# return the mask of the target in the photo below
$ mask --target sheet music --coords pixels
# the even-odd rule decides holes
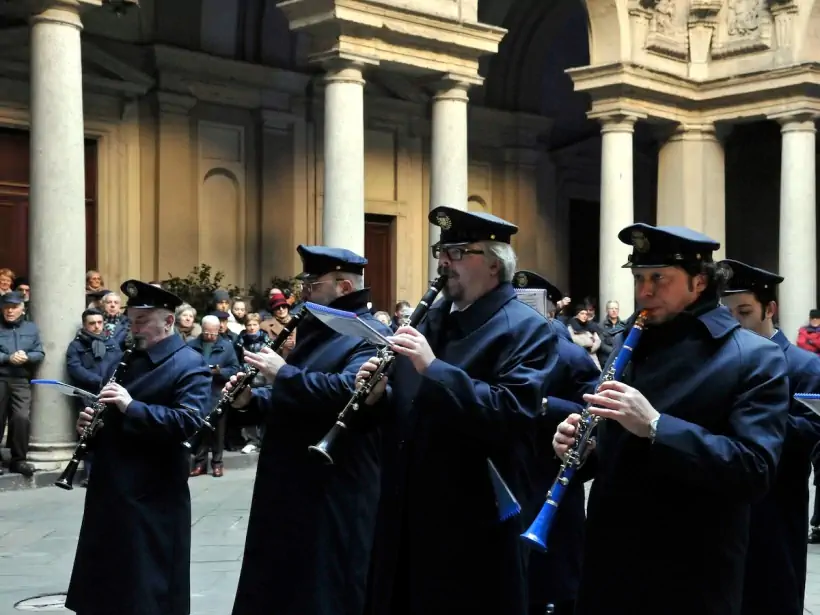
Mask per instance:
[[[516,288],[515,291],[519,300],[529,305],[545,317],[548,317],[547,305],[548,305],[547,293],[546,289],[520,289]]]

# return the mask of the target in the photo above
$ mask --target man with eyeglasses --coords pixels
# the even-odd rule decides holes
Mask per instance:
[[[375,352],[372,346],[357,338],[340,335],[310,315],[298,325],[298,342],[285,359],[269,349],[244,353],[245,363],[260,370],[271,386],[244,390],[233,405],[247,410],[248,424],[265,426],[246,539],[245,552],[232,614],[275,613],[279,615],[362,614],[379,493],[379,431],[366,431],[352,421],[343,445],[334,455],[335,466],[326,466],[308,454],[308,447],[320,441],[354,393],[355,375],[362,363]],[[297,246],[303,265],[303,295],[307,301],[354,313],[386,337],[390,330],[368,312],[369,289],[364,286],[363,273],[368,260],[348,250],[319,246]],[[242,374],[237,374],[226,387],[228,391]]]
[[[502,520],[486,462],[489,457],[525,510],[532,496],[528,472],[535,458],[535,418],[540,409],[544,385],[558,358],[556,333],[545,318],[519,300],[511,284],[516,268],[516,256],[510,242],[518,227],[492,215],[439,206],[430,213],[430,221],[441,228],[440,242],[432,247],[432,256],[438,259],[439,273],[448,275],[443,300],[433,306],[417,328],[401,326],[390,339],[397,355],[388,392],[383,379],[366,400],[375,414],[383,419],[382,494],[372,568],[369,613],[373,615],[434,615],[480,613],[487,615],[524,615],[527,611],[527,550],[518,537],[526,529],[520,515]],[[360,369],[358,379],[366,380],[379,363],[374,357]]]

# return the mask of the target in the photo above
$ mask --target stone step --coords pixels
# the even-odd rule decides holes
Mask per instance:
[[[31,479],[8,471],[8,449],[3,449],[0,453],[2,458],[5,472],[0,478],[0,492],[24,489],[33,489],[43,487],[52,487],[62,471],[37,471]],[[239,452],[225,451],[223,457],[223,466],[226,471],[255,467],[259,453],[243,454]],[[75,478],[75,487],[79,489],[79,483],[84,476],[82,465]]]

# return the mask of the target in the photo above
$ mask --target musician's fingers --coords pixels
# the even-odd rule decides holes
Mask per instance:
[[[620,393],[625,393],[630,387],[622,382],[616,381],[605,381],[598,386],[597,392],[603,392],[608,390],[622,392]]]
[[[395,335],[408,335],[411,337],[421,336],[417,329],[408,325],[405,325],[398,328]]]
[[[572,424],[567,421],[564,421],[558,425],[557,432],[558,434],[562,434],[567,437],[574,438],[576,430],[576,426]]]
[[[263,346],[260,350],[259,354],[263,355],[268,354],[272,354],[275,352],[267,346]]]
[[[594,415],[599,416],[606,419],[612,419],[616,420],[620,419],[624,417],[623,413],[619,411],[606,408],[594,407],[590,407],[589,412]]]
[[[589,404],[613,410],[623,410],[627,404],[623,401],[622,394],[617,392],[609,391],[607,395],[589,394],[584,394],[583,399]]]

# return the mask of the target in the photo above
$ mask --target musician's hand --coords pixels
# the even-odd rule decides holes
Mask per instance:
[[[381,361],[378,357],[372,357],[361,366],[356,376],[355,387],[357,391],[372,374],[378,367]],[[365,401],[366,405],[375,405],[385,392],[388,378],[385,375],[374,387],[368,396]]]
[[[573,446],[578,423],[580,422],[581,418],[580,414],[572,413],[562,422],[558,426],[552,442],[553,448],[556,454],[560,459],[564,459],[568,451]]]
[[[99,395],[98,400],[103,403],[115,405],[121,412],[125,413],[129,404],[132,402],[132,398],[128,391],[120,385],[112,382],[105,385]]]
[[[246,406],[250,403],[252,396],[252,390],[250,387],[246,387],[236,398],[232,403],[232,407],[237,408],[242,408]],[[230,380],[226,384],[222,391],[223,394],[227,393],[233,389],[239,381],[243,378],[245,374],[240,372],[235,375],[231,376]]]
[[[263,347],[258,354],[246,350],[244,356],[247,364],[255,368],[270,382],[274,381],[280,368],[286,364],[285,360],[277,353],[267,347]]]
[[[650,429],[650,424],[659,414],[643,395],[636,389],[619,381],[606,381],[600,385],[596,394],[584,394],[584,400],[591,405],[589,409],[592,414],[616,421],[633,434],[643,438],[649,437]]]
[[[76,425],[77,432],[81,435],[86,426],[88,426],[92,421],[95,412],[94,408],[86,407],[79,413],[78,419]]]
[[[424,373],[436,357],[435,356],[426,338],[414,328],[409,326],[401,326],[393,336],[386,338],[392,343],[392,348],[397,354],[401,354],[409,358],[418,373]]]
[[[295,340],[293,336],[293,334],[286,339],[282,347],[288,350],[292,350],[294,348],[295,344]]]

